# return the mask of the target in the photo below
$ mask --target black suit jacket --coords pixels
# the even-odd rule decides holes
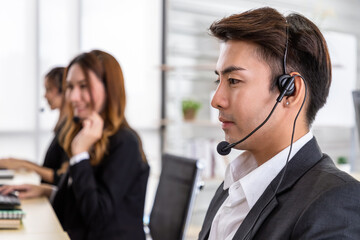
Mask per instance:
[[[53,182],[50,184],[57,185],[61,177],[57,172],[61,167],[64,162],[68,161],[68,157],[66,153],[62,147],[60,145],[58,139],[58,132],[57,132],[50,145],[46,153],[44,161],[43,166],[52,169],[54,174]],[[48,183],[46,181],[42,180],[42,182]]]
[[[109,150],[100,164],[95,167],[91,166],[89,160],[85,160],[70,167],[68,172],[63,176],[59,183],[59,189],[53,202],[54,209],[65,231],[67,231],[72,240],[126,240],[130,239],[139,240],[145,240],[145,235],[143,229],[143,213],[146,189],[149,172],[149,167],[147,163],[143,162],[139,149],[139,143],[134,133],[128,129],[122,129],[109,139]]]
[[[337,169],[331,159],[321,152],[314,137],[297,153],[289,163],[283,180],[275,197],[274,192],[282,174],[283,169],[267,188],[248,214],[238,229],[233,239],[239,240],[246,239],[268,239],[272,240],[293,239],[332,239],[336,240],[343,239],[360,239],[360,183],[349,175]],[[202,229],[199,235],[200,240],[208,239],[212,221],[216,213],[228,195],[227,191],[223,191],[223,183],[217,191],[210,205],[204,221]]]

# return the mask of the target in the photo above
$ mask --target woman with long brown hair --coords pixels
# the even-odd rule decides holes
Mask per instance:
[[[149,173],[149,168],[144,155],[140,139],[136,133],[128,124],[125,117],[125,108],[126,102],[124,80],[120,66],[113,56],[102,51],[95,50],[90,52],[81,54],[71,61],[65,73],[66,81],[65,97],[69,115],[60,134],[60,142],[70,158],[69,169],[60,181],[53,203],[54,208],[64,229],[69,235],[72,240],[110,239],[145,239],[143,228],[143,213],[147,181]],[[24,197],[44,195],[50,196],[53,192],[49,186],[22,185],[0,189],[4,193],[14,190],[20,190],[20,197]]]

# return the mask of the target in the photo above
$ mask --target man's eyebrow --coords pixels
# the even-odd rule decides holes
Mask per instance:
[[[230,66],[221,71],[221,74],[224,75],[230,73],[234,71],[242,71],[247,69],[241,67],[235,66]],[[214,74],[219,75],[219,73],[216,69]]]

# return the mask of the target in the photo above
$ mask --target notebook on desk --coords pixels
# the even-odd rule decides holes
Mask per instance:
[[[14,194],[5,195],[1,194],[0,195],[0,210],[10,210],[15,209],[20,206],[20,201],[18,197]]]
[[[0,229],[19,229],[21,226],[21,219],[0,219]]]
[[[20,209],[16,209],[12,210],[0,210],[0,229],[16,229],[20,228],[22,223],[22,219],[25,215],[25,213]]]
[[[20,228],[21,225],[21,221],[25,214],[19,207],[20,207],[20,202],[18,198],[15,194],[5,195],[0,194],[0,229],[16,229]]]

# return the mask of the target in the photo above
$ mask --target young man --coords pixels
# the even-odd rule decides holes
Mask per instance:
[[[228,17],[212,24],[210,30],[213,35],[222,41],[220,53],[216,68],[218,87],[211,104],[219,110],[219,117],[228,143],[234,143],[244,138],[270,116],[267,122],[248,138],[233,147],[246,151],[230,163],[226,170],[225,179],[217,191],[209,207],[199,236],[199,240],[262,239],[360,239],[360,183],[347,174],[337,169],[329,157],[322,153],[310,130],[311,125],[318,110],[325,104],[331,81],[331,64],[326,43],[320,31],[311,21],[296,13],[285,17],[272,8],[261,8]]]

